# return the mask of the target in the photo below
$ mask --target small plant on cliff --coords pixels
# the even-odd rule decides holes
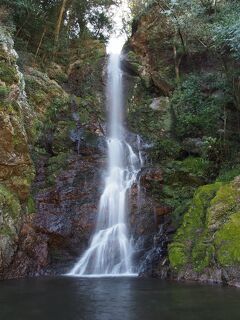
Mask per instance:
[[[0,86],[0,99],[5,99],[8,95],[10,91],[10,89],[8,87],[4,86]]]

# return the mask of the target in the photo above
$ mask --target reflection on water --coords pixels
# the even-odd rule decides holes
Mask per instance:
[[[121,278],[82,279],[77,278],[62,277],[62,278],[50,278],[0,282],[0,320],[27,320],[31,319],[38,320],[121,320],[153,320],[157,319],[166,320],[227,320],[240,320],[240,289],[216,286],[207,286],[192,284],[169,283],[153,279]]]

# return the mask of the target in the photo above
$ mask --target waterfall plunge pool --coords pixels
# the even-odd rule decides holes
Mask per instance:
[[[37,278],[25,280],[16,280],[2,281],[0,285],[0,320],[7,320],[92,320],[182,320],[213,320],[240,319],[240,289],[213,285],[188,284],[162,281],[155,279],[142,279],[130,277],[104,278],[84,278],[60,277],[58,278]]]

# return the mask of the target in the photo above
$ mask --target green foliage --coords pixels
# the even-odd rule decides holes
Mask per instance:
[[[195,189],[194,186],[184,184],[176,183],[177,184],[169,185],[164,185],[160,194],[161,200],[164,204],[173,209],[172,215],[172,219],[173,223],[177,226],[179,226],[182,220],[184,213],[188,210],[191,203],[192,198]]]
[[[157,1],[155,0],[129,0],[129,7],[131,11],[132,15],[134,18],[135,19],[139,19],[141,16],[142,15],[148,11],[150,7],[157,3]]]
[[[168,158],[173,159],[177,157],[179,153],[181,148],[178,142],[173,139],[169,138],[164,138],[162,137],[154,143],[153,147],[150,150],[149,154],[152,160],[153,159],[155,161],[161,161]]]
[[[83,38],[92,38],[105,40],[108,38],[111,27],[110,18],[108,8],[116,2],[113,0],[95,0],[91,1],[79,0],[67,0],[69,1],[57,0],[53,1],[49,0],[45,1],[31,0],[2,0],[2,4],[6,6],[11,11],[14,22],[16,26],[16,35],[17,39],[16,43],[19,49],[28,49],[37,56],[41,56],[44,61],[48,62],[54,59],[63,62],[69,61],[69,50],[78,40],[80,43]]]
[[[2,60],[1,62],[0,60],[0,77],[1,81],[5,82],[8,85],[12,85],[14,83],[18,83],[19,79],[17,74],[16,71],[15,67],[13,67]]]
[[[50,186],[55,184],[55,180],[59,173],[66,168],[67,165],[68,153],[60,152],[57,156],[51,157],[48,162],[48,166],[47,169],[48,175],[47,182]]]
[[[10,91],[10,89],[8,87],[4,86],[0,86],[0,99],[5,99],[8,95]]]
[[[91,26],[91,30],[93,34],[97,39],[105,40],[109,39],[108,38],[109,33],[113,27],[109,16],[107,16],[106,12],[100,11],[98,10],[100,9],[93,9],[91,12],[91,13],[88,18],[88,21]]]
[[[233,57],[239,60],[240,58],[240,21],[239,17],[240,7],[239,1],[234,1],[230,2],[228,1],[227,5],[223,6],[218,13],[218,17],[214,25],[213,31],[214,35],[213,40],[214,38],[214,44],[219,51],[223,54],[229,49]]]
[[[47,109],[46,116],[47,119],[52,122],[56,121],[56,120],[61,112],[63,112],[68,106],[68,98],[64,97],[66,98],[59,97],[55,97],[52,102],[50,107]]]
[[[1,184],[0,185],[0,206],[3,211],[3,215],[8,215],[15,219],[16,218],[19,216],[21,211],[21,207],[19,202],[17,198],[14,194]]]
[[[209,162],[201,158],[189,157],[182,161],[171,161],[167,160],[161,164],[164,169],[164,184],[160,194],[161,202],[170,207],[173,208],[172,218],[176,226],[177,226],[181,223],[184,213],[189,209],[192,199],[194,193],[196,188],[206,183],[208,180],[207,171],[208,173]]]
[[[27,213],[30,214],[36,213],[36,205],[35,200],[32,195],[30,195],[27,200]]]
[[[216,181],[223,182],[229,182],[233,180],[236,176],[240,175],[240,166],[238,163],[237,165],[233,165],[229,167],[230,166],[224,167],[220,170],[220,171]]]
[[[207,169],[209,165],[209,161],[208,161],[205,159],[198,157],[189,157],[184,160],[183,161],[183,167],[187,169],[190,172],[198,176],[204,176],[206,173]]]
[[[224,79],[222,79],[223,82],[217,84],[213,74],[205,75],[196,75],[192,74],[175,90],[171,99],[172,109],[173,107],[176,122],[173,125],[173,134],[180,140],[188,137],[217,136],[218,130],[222,124],[218,122],[223,115],[223,107],[226,97],[220,101],[219,97],[211,94],[206,95],[205,91],[207,90],[208,92],[220,90],[224,83]]]

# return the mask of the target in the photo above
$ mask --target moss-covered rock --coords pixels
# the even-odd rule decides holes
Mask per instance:
[[[185,215],[181,226],[174,237],[174,241],[169,246],[169,258],[172,269],[176,271],[184,277],[184,270],[189,273],[189,269],[197,277],[203,277],[203,274],[209,272],[209,270],[224,269],[229,278],[234,277],[234,268],[239,268],[240,260],[240,205],[239,201],[240,197],[240,178],[236,177],[231,183],[225,184],[219,182],[201,187],[197,190],[193,199],[192,204],[189,210]]]
[[[186,252],[185,254],[184,244],[178,243],[176,244],[171,246],[170,250],[169,251],[169,258],[171,265],[174,269],[178,269],[181,267],[182,267],[187,264],[187,261],[188,263]]]
[[[48,160],[47,173],[48,178],[47,179],[47,184],[50,185],[54,185],[55,181],[55,180],[60,172],[66,168],[67,166],[69,154],[67,153],[61,152],[56,156],[52,157]]]
[[[17,245],[17,239],[19,230],[22,220],[22,214],[25,210],[26,201],[29,195],[32,182],[34,178],[35,172],[30,154],[29,141],[26,128],[26,122],[31,128],[31,120],[32,116],[31,109],[27,102],[24,87],[24,81],[16,63],[17,59],[17,55],[13,48],[13,42],[10,35],[4,28],[0,28],[0,94],[1,98],[0,107],[0,200],[0,278],[12,261]]]
[[[221,266],[225,267],[229,267],[240,264],[240,211],[231,215],[230,219],[216,232],[214,241],[216,253],[217,260]]]
[[[16,196],[10,191],[7,188],[0,184],[0,201],[2,213],[2,216],[8,216],[14,219],[18,218],[19,214],[20,214],[21,208],[19,201]]]
[[[199,265],[200,257],[204,256],[205,260],[207,246],[203,246],[203,237],[205,234],[205,226],[207,210],[211,200],[215,195],[217,191],[220,187],[222,183],[214,183],[216,184],[207,185],[200,187],[196,192],[193,199],[191,207],[185,215],[181,226],[178,230],[173,243],[169,247],[169,257],[171,266],[175,269],[179,270],[183,267],[188,263],[195,265],[198,269]]]
[[[0,178],[12,191],[16,192],[21,199],[26,199],[28,194],[30,185],[34,176],[34,169],[30,157],[27,137],[22,118],[20,114],[16,112],[12,112],[10,116],[7,110],[2,110],[0,113],[0,134],[2,138],[0,144]]]

